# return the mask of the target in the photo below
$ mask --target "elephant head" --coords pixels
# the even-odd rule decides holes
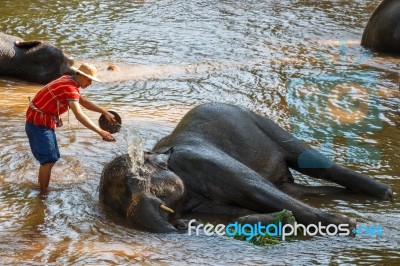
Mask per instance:
[[[168,232],[177,230],[170,221],[174,220],[174,212],[171,208],[178,208],[183,198],[184,192],[184,186],[181,179],[168,169],[168,162],[169,154],[164,154],[144,153],[144,164],[136,166],[136,171],[132,172],[132,162],[129,155],[120,156],[105,165],[101,176],[100,191],[99,190],[100,201],[126,217],[134,226],[138,226],[148,231],[157,232]]]
[[[75,72],[70,68],[74,64],[74,60],[60,49],[47,42],[37,41],[24,41],[20,38],[0,33],[0,75],[21,79],[32,82],[41,83],[47,83],[65,74],[72,74]]]

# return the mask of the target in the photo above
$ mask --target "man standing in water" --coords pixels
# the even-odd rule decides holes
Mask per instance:
[[[74,75],[65,75],[51,82],[41,89],[29,103],[29,106],[26,112],[26,132],[33,155],[40,163],[38,179],[40,186],[41,193],[46,193],[50,180],[52,168],[60,156],[54,128],[62,126],[60,115],[64,113],[70,108],[73,112],[78,121],[88,128],[99,134],[105,141],[115,141],[114,137],[108,132],[101,129],[90,120],[83,112],[80,105],[89,110],[103,114],[110,123],[115,123],[116,121],[113,115],[100,107],[91,102],[81,95],[79,88],[84,89],[91,85],[93,80],[100,81],[97,77],[97,71],[96,67],[90,64],[84,63],[76,71]]]

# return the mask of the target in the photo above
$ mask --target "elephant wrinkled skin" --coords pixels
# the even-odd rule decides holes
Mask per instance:
[[[154,232],[164,232],[175,231],[180,220],[178,214],[195,213],[223,214],[238,217],[270,213],[286,209],[291,211],[298,222],[305,224],[339,224],[344,223],[354,227],[355,220],[343,216],[330,214],[304,204],[294,197],[342,192],[364,194],[380,199],[390,199],[392,195],[391,187],[361,174],[333,163],[317,151],[294,137],[272,121],[246,109],[232,105],[217,103],[199,105],[187,113],[170,135],[160,140],[150,153],[145,153],[145,166],[138,172],[132,173],[130,169],[132,164],[128,155],[117,157],[105,166],[101,177],[100,192],[100,200],[114,210],[126,216],[133,224]],[[309,187],[296,184],[289,168],[310,176],[334,182],[342,186]],[[159,207],[163,204],[176,211],[172,214]]]
[[[65,74],[72,74],[75,72],[70,68],[74,63],[72,58],[65,54],[60,49],[49,43],[38,41],[24,41],[20,38],[2,33],[0,31],[0,76],[10,77],[32,82],[44,84],[56,79]]]

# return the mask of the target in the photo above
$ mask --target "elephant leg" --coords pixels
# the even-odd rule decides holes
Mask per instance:
[[[331,162],[323,155],[317,151],[311,148],[310,148],[298,155],[297,160],[292,161],[292,165],[294,165],[294,169],[309,176],[333,182],[342,186],[354,192],[367,194],[374,197],[386,200],[389,200],[392,196],[393,192],[391,187],[383,183],[376,181],[365,175],[340,166]],[[325,167],[312,167],[314,166],[327,166]],[[301,165],[306,163],[306,167]]]
[[[352,191],[366,194],[383,199],[390,199],[392,195],[392,188],[367,176],[349,169],[340,166],[334,163],[322,154],[305,143],[297,139],[292,135],[271,121],[261,116],[254,114],[254,120],[258,127],[264,134],[267,140],[271,140],[277,145],[278,150],[282,152],[288,166],[303,174],[333,182],[345,187]]]
[[[206,197],[229,205],[234,205],[249,209],[259,213],[267,213],[280,211],[284,209],[291,211],[298,222],[305,224],[318,224],[320,221],[323,225],[334,224],[348,224],[353,228],[355,225],[355,220],[342,216],[330,214],[311,207],[297,200],[282,192],[270,182],[266,180],[257,173],[225,153],[211,146],[203,145],[203,147],[198,147],[194,148],[190,147],[182,147],[175,149],[170,158],[170,166],[174,172],[184,180],[185,186],[201,195],[206,195]]]
[[[283,226],[285,224],[292,224],[295,222],[295,218],[291,212],[289,211],[285,211],[283,212],[275,212],[267,214],[253,214],[239,217],[235,218],[232,222],[237,222],[241,224],[252,224],[250,225],[261,223],[261,225],[266,226],[270,224],[275,224],[278,222],[282,222]]]
[[[335,186],[309,186],[287,182],[278,186],[281,191],[298,199],[303,199],[313,197],[320,197],[336,199],[341,198],[346,198],[350,199],[354,197],[354,192],[346,188]]]
[[[199,194],[189,190],[186,196],[186,201],[183,206],[182,213],[189,214],[197,214],[204,215],[202,214],[211,215],[217,215],[235,217],[244,216],[254,214],[258,213],[257,212],[241,207],[242,206],[228,205],[228,204],[207,198]]]
[[[207,201],[195,207],[191,210],[192,213],[209,214],[222,215],[226,215],[234,217],[245,216],[255,214],[257,213],[253,211],[239,206],[234,206],[218,202],[212,201]]]

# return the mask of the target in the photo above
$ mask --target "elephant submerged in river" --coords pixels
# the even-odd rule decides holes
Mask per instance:
[[[400,0],[383,0],[374,11],[367,24],[364,30],[362,37],[361,44],[363,47],[372,49],[373,51],[391,53],[396,54],[400,54]]]
[[[2,33],[0,31],[0,76],[10,77],[32,82],[45,84],[65,74],[73,74],[74,70],[70,68],[74,63],[73,58],[63,53],[62,50],[47,42],[37,41],[24,41],[20,38]]]
[[[355,228],[355,219],[327,213],[307,205],[294,198],[300,195],[334,193],[338,191],[366,194],[379,199],[389,200],[392,195],[391,187],[362,174],[340,166],[331,162],[320,153],[296,138],[272,121],[249,110],[238,106],[219,103],[208,103],[196,107],[186,114],[170,135],[160,140],[151,151],[144,154],[144,166],[135,172],[131,171],[132,163],[128,155],[120,156],[105,165],[102,173],[99,192],[100,201],[129,219],[135,225],[152,232],[168,232],[177,230],[182,221],[178,215],[189,213],[220,214],[238,217],[276,212],[286,209],[291,211],[298,222],[306,225],[320,222],[324,225],[345,223]],[[289,168],[310,176],[334,182],[343,187],[309,187],[296,184]],[[168,212],[164,205],[175,210],[174,214]]]

